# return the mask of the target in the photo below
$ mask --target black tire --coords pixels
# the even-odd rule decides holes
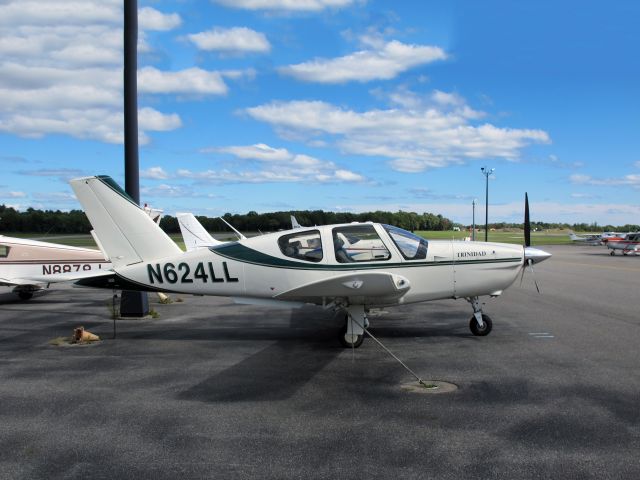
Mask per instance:
[[[615,256],[615,250],[612,249],[612,251],[610,253],[611,256]]]
[[[352,335],[347,336],[348,322],[348,315],[345,319],[345,323],[343,327],[340,332],[340,337],[339,337],[341,345],[346,348],[357,348],[361,346],[364,340],[364,334],[360,335],[356,335],[356,339],[353,343],[349,337],[354,336]]]
[[[33,293],[28,291],[20,291],[16,293],[20,299],[25,301],[30,299],[33,297]]]
[[[476,320],[475,316],[472,316],[470,322],[469,327],[474,336],[486,336],[491,332],[492,328],[492,321],[490,317],[486,314],[482,314],[483,328],[480,328]]]

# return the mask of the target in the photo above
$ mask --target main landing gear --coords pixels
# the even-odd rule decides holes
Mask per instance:
[[[367,328],[369,324],[365,310],[364,305],[351,305],[346,307],[345,318],[345,324],[341,331],[339,339],[342,345],[347,348],[357,348],[362,345],[364,338],[364,328]]]
[[[487,315],[482,313],[482,307],[478,297],[471,297],[466,299],[472,306],[475,314],[471,317],[469,327],[474,336],[486,336],[492,331],[492,319]]]

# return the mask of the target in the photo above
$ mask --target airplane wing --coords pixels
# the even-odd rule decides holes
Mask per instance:
[[[368,298],[374,298],[378,300],[382,298],[398,299],[406,294],[411,287],[410,282],[405,277],[385,272],[364,272],[362,273],[353,273],[316,281],[278,294],[274,298],[280,300],[290,300],[317,303],[319,299],[341,297],[352,298],[356,297],[361,300]]]

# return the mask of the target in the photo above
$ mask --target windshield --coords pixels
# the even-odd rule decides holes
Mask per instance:
[[[416,260],[425,259],[427,254],[428,243],[425,239],[405,230],[389,225],[382,225],[385,229],[406,260]]]

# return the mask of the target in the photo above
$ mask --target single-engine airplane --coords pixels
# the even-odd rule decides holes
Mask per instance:
[[[498,296],[514,282],[522,268],[549,258],[551,254],[530,246],[530,233],[527,201],[525,201],[525,246],[498,243],[430,241],[393,226],[369,222],[297,228],[183,252],[109,176],[77,178],[70,182],[102,245],[112,261],[118,288],[236,297],[240,297],[262,303],[287,302],[291,305],[315,304],[345,312],[345,324],[339,339],[344,346],[356,347],[361,344],[368,324],[367,313],[374,308],[449,298],[465,298],[471,305],[474,313],[469,322],[473,335],[484,336],[492,330],[492,321],[482,310],[480,295]],[[355,255],[342,248],[342,237],[349,239],[351,245],[362,244]],[[77,282],[97,286],[96,281]]]
[[[20,299],[27,300],[33,297],[34,292],[41,290],[53,283],[78,280],[88,276],[109,275],[113,273],[109,271],[111,264],[99,250],[69,246],[59,244],[19,238],[0,236],[0,286],[14,286],[12,291],[18,295]]]
[[[601,235],[597,234],[581,235],[577,235],[573,232],[569,232],[569,236],[572,242],[577,243],[588,245],[602,245],[602,239]]]
[[[616,250],[620,250],[623,255],[634,254],[634,255],[640,253],[640,232],[635,233],[630,233],[626,234],[624,238],[615,239],[611,237],[606,243],[607,248],[611,250],[610,255],[615,255]]]

